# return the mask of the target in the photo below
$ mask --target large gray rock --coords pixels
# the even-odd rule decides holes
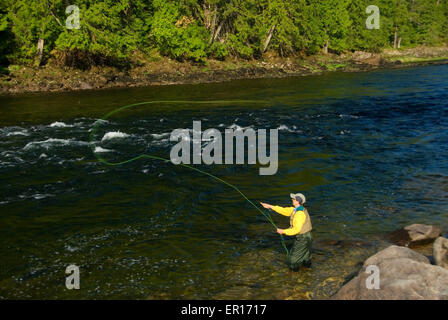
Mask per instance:
[[[431,265],[426,257],[407,248],[393,245],[377,253],[366,260],[359,274],[341,288],[332,298],[340,300],[402,300],[425,299],[439,299],[448,300],[448,270],[438,266]],[[366,280],[373,275],[366,272],[367,267],[373,265],[379,268],[379,289],[368,289]]]
[[[435,226],[419,224],[413,224],[401,229],[394,231],[389,234],[389,239],[395,244],[402,246],[406,246],[413,247],[426,244],[431,243],[438,237],[440,236],[441,232],[440,228]]]
[[[448,269],[448,239],[443,237],[438,237],[440,238],[437,238],[433,245],[433,255],[436,265],[440,266],[444,268]]]

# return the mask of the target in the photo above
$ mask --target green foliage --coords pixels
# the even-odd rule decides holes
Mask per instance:
[[[64,28],[55,42],[54,46],[56,50],[68,52],[76,52],[89,53],[80,55],[83,59],[88,58],[92,59],[91,63],[119,64],[125,62],[143,40],[136,31],[144,31],[145,29],[143,21],[144,17],[134,14],[138,9],[146,8],[143,6],[133,6],[131,0],[121,0],[119,1],[109,0],[103,1],[85,1],[77,4],[80,6],[80,29],[71,29]]]
[[[7,63],[7,56],[11,51],[12,40],[12,35],[10,29],[10,24],[8,19],[6,7],[5,8],[4,4],[0,4],[0,66],[8,64]]]
[[[179,60],[190,59],[197,61],[201,61],[207,56],[208,46],[207,40],[209,36],[206,29],[198,23],[198,21],[192,17],[187,16],[185,10],[183,10],[179,3],[162,0],[154,0],[153,3],[155,10],[151,27],[151,37],[153,41],[162,54],[168,55]]]
[[[328,44],[328,49],[338,52],[348,49],[348,33],[351,22],[348,10],[349,0],[312,0],[310,13],[313,25],[312,42],[314,48],[321,48]]]
[[[348,8],[352,25],[348,32],[348,43],[350,49],[355,50],[360,50],[376,52],[380,51],[380,49],[389,45],[389,35],[386,27],[385,16],[382,16],[380,11],[380,29],[366,29],[366,20],[369,15],[366,12],[366,8],[370,5],[376,5],[381,8],[382,7],[377,1],[365,0],[352,0]]]
[[[224,60],[228,55],[229,53],[225,44],[220,42],[216,42],[212,44],[210,49],[213,57],[220,60]]]
[[[415,38],[413,39],[415,43],[419,43],[430,45],[439,44],[447,34],[443,35],[443,25],[447,23],[446,18],[443,12],[443,6],[440,0],[415,0],[409,8],[412,19],[411,21],[413,29],[415,30]]]
[[[11,30],[14,35],[15,45],[13,59],[19,63],[32,63],[37,53],[37,43],[39,39],[44,39],[44,44],[50,43],[50,45],[44,45],[44,55],[48,55],[51,49],[51,45],[57,38],[59,34],[63,29],[53,15],[57,15],[61,16],[62,0],[45,1],[37,0],[21,0],[13,1],[11,0],[7,2],[8,8],[8,18],[11,22]]]
[[[270,28],[275,25],[274,34],[269,45],[271,49],[275,50],[282,54],[290,54],[305,48],[307,40],[305,36],[307,28],[307,9],[305,1],[290,0],[280,1],[274,1],[266,0],[261,2],[263,6],[263,10],[261,16],[256,20],[256,24],[262,47],[263,46]]]
[[[80,9],[80,29],[69,30],[65,26],[67,15],[65,10],[70,1],[62,0],[1,0],[0,5],[0,63],[33,64],[36,60],[38,39],[44,39],[44,62],[53,57],[55,61],[77,67],[88,67],[95,64],[130,65],[135,53],[144,54],[150,62],[159,54],[179,60],[203,61],[207,58],[224,59],[230,55],[246,59],[259,58],[267,50],[275,51],[282,56],[292,55],[298,52],[316,53],[325,50],[338,53],[350,50],[378,51],[386,47],[394,46],[437,45],[446,42],[448,33],[448,0],[151,0],[77,0],[76,4]],[[380,30],[368,30],[364,24],[368,16],[365,11],[368,5],[377,5],[380,9]]]

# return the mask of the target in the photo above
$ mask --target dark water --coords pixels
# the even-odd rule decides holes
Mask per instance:
[[[316,77],[236,81],[227,83],[49,94],[34,94],[0,98],[0,257],[0,298],[146,298],[207,299],[234,298],[277,299],[326,298],[335,292],[350,273],[357,270],[358,263],[384,245],[384,233],[411,223],[432,223],[448,230],[448,65],[355,74],[333,74]],[[234,190],[203,175],[169,163],[145,159],[114,167],[98,162],[89,145],[92,125],[106,113],[124,105],[151,100],[257,100],[257,103],[231,102],[216,104],[173,103],[142,106],[125,110],[98,124],[98,131],[92,137],[103,157],[112,161],[120,161],[145,152],[168,158],[170,149],[169,133],[176,128],[192,128],[192,120],[202,120],[202,128],[279,128],[279,167],[276,176],[259,176],[259,165],[200,165],[196,166],[235,185],[252,200],[289,206],[289,192],[305,193],[314,228],[314,255],[312,268],[296,274],[288,273],[280,240],[270,224]],[[74,263],[81,269],[81,290],[65,289],[65,267]],[[286,228],[288,219],[273,215],[277,224]],[[107,139],[111,132],[123,132],[122,137]]]

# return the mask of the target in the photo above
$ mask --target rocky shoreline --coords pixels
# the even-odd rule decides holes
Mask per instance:
[[[384,235],[380,234],[368,241],[344,239],[336,240],[316,238],[313,244],[313,268],[303,268],[296,272],[289,271],[285,265],[283,253],[268,247],[256,250],[249,250],[231,261],[220,277],[219,282],[226,285],[208,297],[196,297],[200,299],[225,300],[231,299],[250,300],[272,299],[277,300],[424,300],[448,299],[448,239],[441,236],[439,227],[415,224]],[[248,233],[250,237],[264,241],[271,230],[265,223],[249,227]],[[190,295],[174,294],[154,291],[146,299],[154,300],[177,299],[191,299]],[[368,289],[366,283],[372,275],[372,265],[377,267],[379,272],[379,289]],[[394,241],[400,241],[401,245],[397,245]],[[274,236],[268,242],[276,240]]]
[[[389,240],[400,245],[392,245],[382,250],[365,260],[359,273],[346,282],[331,299],[336,300],[448,300],[448,239],[441,236],[441,230],[437,227],[418,224],[413,224],[402,229],[391,232]],[[416,251],[423,245],[432,244],[432,256],[427,256]],[[375,280],[375,272],[377,277]]]
[[[136,62],[137,66],[126,70],[119,69],[112,67],[96,67],[86,70],[58,66],[50,62],[44,67],[36,68],[12,65],[0,76],[0,95],[15,94],[29,92],[53,92],[113,88],[136,87],[157,85],[188,84],[219,82],[241,79],[270,78],[317,75],[333,71],[348,72],[358,72],[369,71],[381,68],[398,68],[431,64],[448,64],[448,47],[443,47],[420,47],[404,50],[385,50],[381,53],[372,53],[359,51],[337,55],[333,54],[282,58],[271,52],[266,54],[259,60],[246,61],[236,60],[228,60],[224,61],[210,60],[200,64],[196,64],[188,62],[180,62],[163,57],[156,57],[150,61],[142,59]]]

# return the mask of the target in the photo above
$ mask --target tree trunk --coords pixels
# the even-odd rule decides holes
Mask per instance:
[[[402,38],[400,37],[398,41],[398,49],[402,48],[401,47],[401,44]]]
[[[329,41],[328,38],[325,42],[324,46],[323,51],[324,54],[328,54]],[[325,27],[325,34],[327,37],[327,30]]]
[[[44,39],[40,39],[38,40],[37,49],[37,56],[38,60],[37,62],[37,66],[40,66],[42,62],[43,54],[44,43]]]
[[[204,2],[203,6],[204,24],[205,28],[208,29],[209,29],[210,25],[211,25],[210,16],[211,15],[210,4],[208,4],[208,9],[207,6]]]
[[[209,42],[210,45],[213,42],[214,38],[216,23],[217,12],[217,8],[216,4],[215,4],[213,16],[211,23],[210,29],[211,27]]]
[[[273,33],[275,29],[275,23],[270,29],[268,33],[267,37],[264,43],[263,50],[264,53],[266,51],[272,37]]]
[[[398,41],[398,28],[396,25],[395,29],[394,38],[394,49],[398,48],[397,47]]]
[[[214,34],[212,42],[215,41],[217,40],[215,39],[217,39],[222,28],[224,23],[224,21],[222,21],[218,26]]]
[[[323,52],[324,54],[328,54],[329,41],[327,40],[324,45]]]

